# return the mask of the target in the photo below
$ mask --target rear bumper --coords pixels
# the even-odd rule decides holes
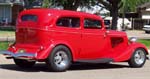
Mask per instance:
[[[30,53],[16,53],[16,54],[12,52],[5,50],[7,51],[0,51],[0,54],[7,55],[6,59],[7,58],[12,58],[21,59],[30,60],[34,60],[36,56],[36,54]]]

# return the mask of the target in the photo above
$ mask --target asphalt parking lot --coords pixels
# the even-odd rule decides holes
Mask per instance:
[[[84,64],[82,65],[76,64],[72,66],[71,67],[68,71],[64,72],[48,72],[46,67],[44,63],[40,63],[36,64],[33,68],[27,69],[23,69],[19,68],[14,64],[12,60],[7,60],[3,57],[5,56],[0,55],[0,79],[150,79],[150,60],[147,61],[143,68],[130,68],[127,63],[121,63],[103,64],[93,64],[88,65]]]

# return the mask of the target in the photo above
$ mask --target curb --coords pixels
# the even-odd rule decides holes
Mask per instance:
[[[0,42],[11,42],[15,41],[15,37],[0,37]]]

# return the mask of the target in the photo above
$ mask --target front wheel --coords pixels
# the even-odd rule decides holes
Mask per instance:
[[[67,47],[61,45],[56,47],[55,47],[49,56],[46,62],[47,65],[49,70],[51,70],[55,72],[60,72],[65,71],[70,67],[72,58],[71,56],[71,52],[70,51]]]
[[[145,65],[146,57],[146,51],[143,49],[139,48],[135,50],[131,58],[128,62],[130,66],[130,67],[137,68],[143,67],[144,63]]]

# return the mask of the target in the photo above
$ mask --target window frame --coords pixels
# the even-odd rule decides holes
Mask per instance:
[[[80,17],[76,17],[66,16],[61,16],[63,17],[59,17],[56,21],[55,24],[57,27],[61,27],[72,28],[80,28],[81,26],[81,18]],[[78,23],[79,22],[77,26],[71,26],[69,25],[73,25],[70,23],[66,24],[69,26],[60,25],[57,24],[57,23],[60,19],[64,18],[67,19],[65,18],[70,19],[78,19]],[[68,20],[68,22],[69,22],[69,21]]]
[[[89,18],[84,18],[83,23],[83,28],[86,29],[102,29],[102,20]],[[97,21],[99,23],[100,27],[96,26],[94,28],[94,25],[89,26],[85,26],[85,22],[86,20],[93,21]]]
[[[38,22],[39,17],[37,15],[29,14],[24,14],[26,15],[22,15],[20,19],[21,19],[22,23],[23,22],[27,21]],[[24,18],[25,16],[26,18]],[[31,18],[32,16],[32,20]],[[29,18],[27,18],[27,17],[28,17]]]

